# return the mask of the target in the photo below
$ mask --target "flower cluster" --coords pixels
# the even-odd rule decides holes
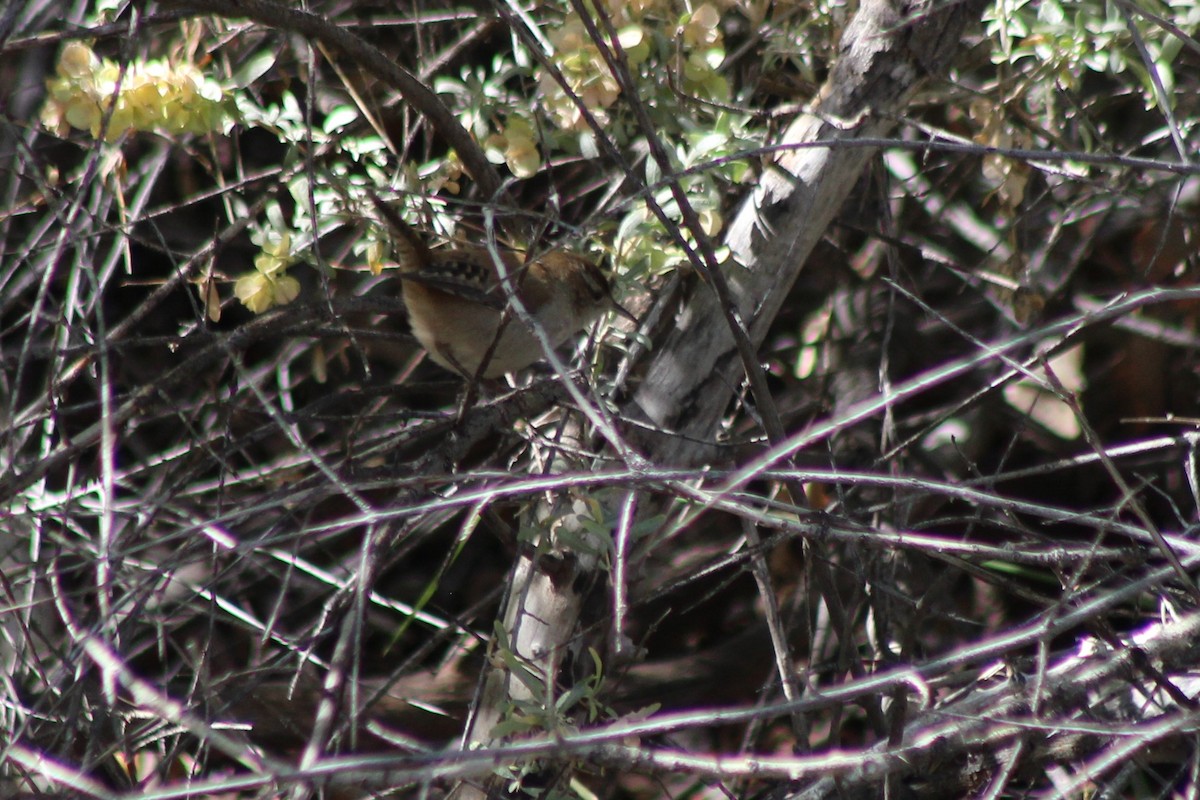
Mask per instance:
[[[616,101],[620,91],[618,83],[580,18],[573,14],[549,37],[554,49],[556,63],[570,90],[570,95],[550,73],[543,73],[539,81],[539,85],[545,97],[546,107],[557,126],[564,130],[582,131],[588,128],[580,103],[601,125],[607,121],[606,109]],[[638,66],[649,54],[649,40],[641,26],[636,24],[627,24],[619,29],[619,42],[631,67]]]
[[[285,305],[291,302],[300,294],[300,284],[295,278],[287,274],[287,270],[295,260],[291,250],[291,237],[284,233],[277,239],[263,243],[261,252],[255,259],[255,271],[238,277],[234,287],[235,296],[253,313],[261,313],[277,305]]]
[[[515,177],[523,179],[529,178],[536,174],[541,165],[541,157],[535,132],[532,123],[525,117],[512,115],[508,119],[503,131],[489,136],[483,144],[489,161],[497,164],[504,163]]]
[[[134,62],[123,68],[111,60],[99,58],[87,45],[74,41],[64,47],[57,65],[56,76],[47,82],[48,96],[41,115],[42,122],[49,129],[63,135],[71,128],[86,130],[94,137],[104,136],[110,142],[130,131],[160,131],[168,133],[203,133],[222,130],[228,119],[224,106],[225,92],[220,85],[205,76],[192,64],[171,64],[164,60]]]
[[[663,17],[670,17],[671,2],[647,2],[639,4],[609,3],[608,15],[618,32],[618,43],[630,68],[634,72],[649,59],[653,48],[674,48],[680,84],[685,92],[707,100],[727,101],[730,88],[719,70],[724,60],[723,35],[720,28],[721,13],[715,5],[704,3],[678,17],[673,23],[662,24]],[[581,131],[587,128],[584,108],[602,125],[608,121],[607,109],[614,104],[620,92],[618,83],[579,16],[571,13],[558,29],[549,34],[555,61],[567,86],[563,87],[555,76],[544,72],[539,81],[547,109],[557,126],[562,130]],[[656,73],[652,80],[661,80]]]

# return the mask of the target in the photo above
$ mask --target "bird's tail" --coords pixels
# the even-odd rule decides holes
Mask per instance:
[[[368,189],[368,194],[377,211],[393,235],[393,244],[400,269],[405,272],[421,271],[427,267],[431,260],[430,250],[421,234],[405,222],[397,210],[378,195],[375,191]]]

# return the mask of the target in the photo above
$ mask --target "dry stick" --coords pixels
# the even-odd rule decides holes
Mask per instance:
[[[143,797],[167,800],[302,781],[349,785],[356,789],[485,776],[500,768],[569,754],[626,771],[656,769],[721,780],[736,777],[817,781],[789,796],[811,798],[837,797],[877,786],[881,776],[940,770],[951,779],[967,777],[964,756],[987,744],[997,749],[1030,733],[1053,730],[1052,723],[1028,719],[1029,689],[1020,681],[1007,681],[963,693],[961,699],[932,708],[928,680],[991,660],[1050,635],[1061,635],[1077,627],[1084,618],[1114,605],[1105,598],[1098,598],[1060,618],[1022,627],[1023,634],[990,639],[911,667],[892,669],[846,685],[829,687],[825,696],[771,706],[667,713],[642,720],[618,722],[583,731],[537,737],[493,749],[456,753],[331,757],[307,770],[250,772],[146,792]],[[683,751],[647,742],[674,732],[745,723],[798,709],[812,710],[826,707],[829,699],[845,702],[904,684],[922,695],[922,716],[908,724],[907,744],[898,749],[880,746],[802,756],[746,756]],[[1194,641],[1200,630],[1200,614],[1192,613],[1173,623],[1148,625],[1132,637],[1137,645],[1096,659],[1072,655],[1054,665],[1051,691],[1065,701],[1110,690],[1116,680],[1127,680],[1136,648],[1174,676],[1182,676],[1193,662]],[[1145,744],[1189,722],[1191,715],[1175,713],[1170,705],[1159,701],[1128,724],[1127,732]],[[1111,719],[1093,724],[1073,719],[1061,733],[1114,733]],[[1041,759],[1053,760],[1056,736],[1041,737],[1049,740],[1035,748]],[[1157,577],[1166,578],[1170,570],[1160,570]],[[1135,593],[1148,587],[1140,580]],[[952,772],[951,762],[965,765]]]
[[[296,32],[316,40],[327,47],[338,50],[355,61],[363,68],[398,91],[421,115],[428,119],[434,129],[457,153],[485,197],[496,197],[502,192],[503,184],[499,175],[476,142],[434,92],[413,75],[392,61],[378,49],[360,37],[320,16],[267,0],[163,0],[165,5],[179,6],[225,17],[248,18],[277,29]]]
[[[698,245],[687,249],[693,263],[715,294],[729,332],[735,343],[742,368],[750,383],[754,400],[760,413],[763,426],[769,440],[776,444],[786,439],[786,432],[743,318],[716,257],[715,249],[674,170],[673,164],[639,95],[611,18],[598,6],[595,10],[608,38],[607,43],[580,0],[572,0],[572,4],[618,82],[648,144],[650,152],[664,175],[685,224]],[[753,571],[765,605],[784,694],[788,700],[796,700],[799,684],[791,663],[791,653],[782,629],[779,613],[757,530],[751,523],[744,527],[753,553]],[[804,487],[797,482],[788,482],[788,490],[797,504],[804,505]],[[662,207],[655,204],[655,212],[667,229],[674,230],[673,221],[667,219]],[[794,715],[793,724],[799,740],[806,723],[800,715]]]
[[[97,355],[97,348],[111,347],[131,336],[136,330],[138,324],[188,280],[198,266],[243,232],[248,225],[275,195],[271,192],[260,198],[243,217],[233,221],[231,225],[193,255],[123,319],[109,330],[104,342],[86,351],[67,367],[54,383],[54,392],[22,409],[17,420],[28,420],[46,412],[53,397],[65,393],[72,383],[90,367]],[[61,444],[45,458],[18,475],[10,474],[6,481],[0,482],[0,496],[5,490],[20,491],[42,477],[58,464],[74,458],[76,454],[99,440],[100,429],[94,426]],[[135,403],[127,401],[115,415],[118,425],[127,422],[135,409]],[[133,398],[148,397],[157,390],[153,385],[139,390]],[[284,174],[278,184],[282,190],[292,172]]]
[[[382,555],[389,534],[387,525],[367,530],[352,577],[353,586],[350,607],[341,620],[330,666],[322,680],[321,693],[309,738],[299,760],[299,768],[304,769],[319,764],[333,736],[339,717],[348,705],[352,716],[358,705],[354,700],[345,698],[346,691],[356,691],[361,670],[363,626],[372,589],[384,563]],[[306,782],[299,782],[292,787],[291,800],[309,800],[314,790],[313,785]],[[352,718],[347,726],[352,730],[356,727]]]
[[[1074,415],[1086,440],[1096,454],[1104,468],[1127,502],[1134,515],[1138,519],[1179,578],[1183,587],[1195,599],[1200,601],[1200,590],[1181,562],[1178,556],[1150,517],[1143,504],[1138,501],[1136,492],[1130,487],[1107,454],[1098,434],[1082,411],[1075,393],[1066,389],[1043,354],[1041,358],[1041,365],[1055,393],[1061,401],[1065,403]]]
[[[705,292],[693,297],[677,329],[646,374],[663,379],[656,384],[650,378],[635,395],[634,404],[653,424],[685,434],[657,441],[657,452],[674,462],[691,463],[702,459],[693,441],[708,440],[727,403],[737,368],[745,363],[743,342],[729,340],[724,330],[707,322],[733,302],[750,323],[750,346],[757,350],[807,257],[853,185],[873,150],[789,150],[779,154],[757,190],[748,198],[727,232],[726,241],[745,270],[731,274],[734,299],[715,298],[721,307],[713,309],[714,295]],[[958,48],[961,29],[977,18],[978,3],[935,13],[914,24],[922,12],[916,8],[910,18],[902,20],[890,2],[865,3],[843,35],[840,56],[812,114],[803,114],[788,127],[783,144],[844,140],[884,134],[893,124],[883,116],[902,108],[927,70],[940,68]],[[841,606],[836,583],[822,559],[810,559],[816,589],[835,618]],[[919,55],[909,48],[927,25],[943,43]],[[770,409],[760,405],[768,437],[776,446],[787,434],[772,430]],[[788,486],[796,500],[804,496],[798,486]],[[917,63],[923,54],[938,61]],[[841,637],[847,629],[844,622],[837,628]]]
[[[1151,55],[1132,17],[1129,9],[1122,4],[1117,4],[1133,43],[1143,61],[1144,67],[1153,87],[1155,97],[1181,161],[1185,163],[1189,162],[1190,146],[1186,144],[1173,110],[1173,102],[1164,85],[1158,66],[1158,60]]]
[[[1136,496],[1106,453],[1100,438],[1082,411],[1074,392],[1067,390],[1050,366],[1044,353],[1035,358],[1053,392],[1070,410],[1080,426],[1086,440],[1105,469],[1128,502],[1133,511],[1180,578],[1183,586],[1196,600],[1200,601],[1200,589],[1184,569],[1177,556],[1163,537]],[[1012,358],[1001,353],[996,357],[1017,373],[1038,383],[1043,381],[1032,367],[1025,367]],[[957,329],[953,324],[943,318],[944,322],[966,340],[982,350],[986,347],[985,343],[965,331]],[[893,284],[895,290],[908,296],[910,300],[929,313],[934,312],[918,298],[897,285]]]
[[[77,459],[100,442],[105,424],[119,428],[153,405],[160,395],[194,380],[197,375],[221,358],[228,358],[242,351],[251,344],[265,339],[300,332],[295,330],[295,312],[285,310],[258,318],[229,334],[217,334],[205,339],[202,348],[166,371],[153,382],[143,385],[132,391],[120,405],[112,410],[107,423],[95,422],[19,473],[14,472],[0,477],[0,497],[12,497],[53,471]],[[339,480],[338,485],[352,495],[350,487]]]
[[[763,606],[763,611],[771,639],[777,675],[785,698],[789,703],[798,700],[803,690],[796,672],[787,634],[770,574],[762,539],[755,524],[749,520],[742,518],[743,534],[751,551],[750,570],[756,583]],[[792,714],[793,732],[798,742],[807,743],[806,722],[802,715]]]
[[[910,774],[919,769],[958,761],[985,742],[1017,741],[1020,735],[1039,731],[1033,756],[1052,761],[1056,736],[1043,736],[1049,730],[1065,736],[1075,729],[1100,735],[1116,733],[1111,717],[1088,725],[1091,717],[1104,708],[1088,706],[1088,698],[1113,697],[1118,687],[1138,697],[1138,690],[1127,683],[1137,661],[1147,653],[1152,660],[1163,659],[1171,673],[1184,662],[1193,664],[1192,645],[1200,628],[1200,614],[1193,612],[1175,623],[1150,625],[1129,637],[1132,644],[1091,658],[1077,653],[1057,661],[1049,671],[1047,692],[1060,703],[1055,710],[1059,718],[1070,712],[1079,715],[1060,724],[1030,716],[1031,692],[1025,681],[1009,680],[992,687],[976,687],[957,700],[949,700],[924,711],[908,723],[905,749],[910,755],[890,762],[884,769],[892,774]],[[790,796],[807,800],[842,797],[878,783],[882,771],[864,767],[890,752],[881,745],[861,752],[863,766],[844,771],[839,777],[822,776],[811,786]],[[1127,736],[1134,740],[1140,734],[1185,724],[1191,713],[1172,713],[1168,703],[1158,700],[1144,704],[1128,722]],[[1047,620],[1043,631],[1034,635],[1027,645],[1048,639],[1116,606],[1106,598],[1082,601],[1095,608],[1082,614],[1071,611],[1059,618]],[[1140,592],[1148,590],[1148,584],[1171,575],[1170,569],[1160,569],[1152,581],[1138,580]],[[990,648],[997,639],[993,637],[973,647]],[[1016,723],[1016,729],[1005,735],[1005,728]],[[1080,772],[1094,779],[1097,772]],[[1129,601],[1134,593],[1121,591]]]

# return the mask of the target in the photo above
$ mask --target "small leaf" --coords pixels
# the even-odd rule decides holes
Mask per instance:
[[[340,105],[331,110],[323,122],[322,129],[327,133],[331,134],[346,126],[356,122],[359,118],[358,110],[352,106],[346,105]]]
[[[578,143],[581,155],[588,159],[596,159],[600,157],[600,150],[594,132],[590,129],[579,132]]]
[[[209,277],[202,285],[201,289],[207,317],[211,322],[216,323],[220,321],[222,312],[220,301],[220,296],[214,281]]]
[[[244,62],[234,73],[231,77],[233,84],[236,88],[244,89],[262,76],[274,66],[278,54],[274,51],[264,50],[256,54]]]

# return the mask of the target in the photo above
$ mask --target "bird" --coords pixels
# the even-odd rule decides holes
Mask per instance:
[[[553,250],[531,258],[517,250],[464,244],[432,249],[422,234],[406,223],[395,209],[371,191],[371,200],[393,236],[393,248],[403,282],[403,298],[412,332],[434,362],[470,380],[478,378],[492,379],[523,369],[546,356],[541,341],[510,306],[508,291],[512,291],[554,348],[613,309],[623,310],[612,299],[609,281],[597,265],[585,257],[563,250]],[[496,257],[502,259],[507,287],[496,266]]]

